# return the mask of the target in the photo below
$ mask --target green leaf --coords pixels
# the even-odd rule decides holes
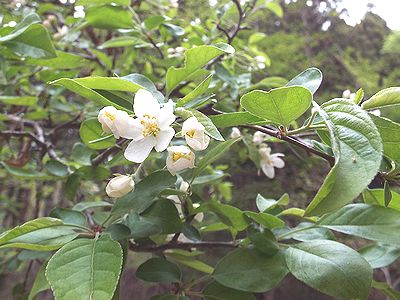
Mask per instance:
[[[60,300],[83,299],[110,300],[114,293],[119,279],[122,266],[123,257],[122,249],[119,243],[114,241],[107,235],[102,235],[101,237],[93,239],[79,239],[67,244],[58,251],[53,256],[49,261],[46,270],[46,276],[56,299]]]
[[[400,229],[400,212],[393,209],[375,205],[361,204],[362,203],[348,205],[338,210],[323,217],[317,224],[335,231],[357,236],[367,239],[378,241],[383,243],[400,245],[400,237],[398,233]]]
[[[259,224],[269,229],[284,227],[285,223],[284,221],[277,217],[273,215],[266,213],[261,212],[259,213],[248,211],[247,210],[244,214]]]
[[[197,259],[192,256],[184,255],[180,253],[176,253],[176,249],[175,252],[168,252],[164,254],[169,258],[172,259],[179,264],[190,268],[207,274],[211,274],[214,270],[212,267]]]
[[[45,166],[48,172],[56,176],[63,177],[68,175],[69,173],[69,171],[68,166],[67,166],[60,162],[55,160],[49,160],[46,164]]]
[[[268,92],[257,90],[248,93],[242,96],[240,100],[241,106],[249,112],[257,117],[272,121],[274,123],[286,126],[290,123],[298,118],[310,107],[312,100],[312,93],[307,89],[300,86],[292,86],[290,87],[285,87],[273,89]]]
[[[86,16],[85,18],[89,25],[97,28],[106,29],[134,29],[134,24],[132,20],[130,12],[125,8],[117,6],[105,5],[103,6],[96,6],[90,7],[86,9]]]
[[[265,7],[271,11],[277,16],[280,18],[284,17],[283,16],[283,10],[279,3],[275,2],[267,2],[265,5]]]
[[[141,279],[145,281],[165,283],[179,283],[181,280],[181,272],[178,266],[171,262],[165,259],[161,258],[151,258],[139,266],[136,272],[136,276]]]
[[[384,186],[384,203],[386,208],[390,203],[392,199],[392,195],[389,183],[387,182],[389,181],[385,181]]]
[[[78,83],[88,88],[96,90],[121,91],[136,93],[140,89],[146,89],[142,85],[126,79],[123,77],[105,77],[94,76],[90,77],[86,77],[73,79]]]
[[[372,287],[375,289],[377,289],[382,293],[388,297],[392,300],[400,300],[400,292],[397,291],[392,288],[385,282],[378,282],[373,280],[372,283]]]
[[[187,80],[197,71],[203,67],[209,62],[213,59],[223,54],[233,54],[235,51],[233,47],[227,44],[223,43],[218,43],[214,45],[203,45],[195,47],[186,51],[185,54],[185,66],[181,68],[170,67],[167,72],[166,77],[166,85],[167,95],[169,95],[178,85],[181,81]]]
[[[382,140],[383,146],[384,155],[394,161],[400,164],[400,124],[394,122],[386,118],[377,116],[370,114],[370,116],[372,119],[380,134]]]
[[[241,291],[226,287],[222,285],[217,282],[214,281],[212,282],[206,286],[202,292],[206,300],[216,300],[214,299],[223,300],[256,300],[255,296],[253,294],[246,292]]]
[[[208,117],[212,120],[212,121],[216,127],[221,128],[226,127],[230,127],[249,124],[265,124],[267,120],[260,118],[253,115],[248,112],[234,112],[232,113],[227,113],[216,115],[212,115]]]
[[[19,55],[24,56],[28,56],[36,58],[53,58],[57,56],[49,34],[44,26],[36,23],[40,22],[40,18],[37,14],[33,13],[26,16],[14,29],[10,34],[0,37],[0,43],[7,47]]]
[[[325,240],[314,240],[290,246],[285,253],[287,266],[292,274],[299,280],[312,287],[324,293],[338,298],[353,299],[365,299],[368,295],[372,280],[372,270],[369,264],[354,250],[344,245],[337,242]]]
[[[271,256],[276,254],[279,250],[279,246],[276,239],[275,235],[269,230],[267,229],[263,229],[259,231],[251,227],[249,227],[247,236],[256,249],[265,254]]]
[[[241,231],[247,228],[249,224],[249,222],[245,216],[243,211],[235,207],[226,204],[222,204],[216,201],[211,201],[211,202],[203,204],[200,208],[201,211],[211,211],[215,213],[220,219],[223,223],[234,228],[239,231]]]
[[[362,192],[372,180],[379,169],[382,156],[382,145],[379,133],[368,114],[358,106],[348,101],[341,99],[335,99],[323,104],[320,108],[316,102],[314,105],[317,109],[319,114],[329,129],[333,152],[335,156],[335,164],[329,173],[320,189],[308,207],[305,214],[306,216],[319,215],[331,211],[344,205],[350,202]]]
[[[112,136],[106,139],[99,140],[104,137],[104,133],[102,129],[101,125],[97,119],[98,118],[91,118],[86,120],[81,124],[79,132],[81,139],[86,146],[92,149],[103,149],[111,147],[115,145],[116,139]],[[92,142],[97,140],[97,142]]]
[[[81,202],[75,205],[72,209],[75,210],[79,211],[83,211],[90,208],[104,207],[108,207],[112,206],[112,204],[104,201],[87,201],[85,202]]]
[[[44,218],[40,218],[29,221],[21,225],[7,231],[0,235],[0,248],[18,248],[41,251],[48,251],[58,249],[58,248],[76,238],[79,235],[72,229],[74,228],[65,226],[64,222],[58,219],[45,217]]]
[[[143,180],[136,184],[134,191],[131,192],[123,197],[118,199],[114,205],[112,211],[113,214],[117,214],[126,213],[130,210],[140,213],[147,209],[156,199],[156,198],[162,191],[171,186],[175,183],[176,177],[171,175],[167,170],[160,170],[153,173],[143,179]]]
[[[60,85],[69,90],[87,99],[92,101],[98,105],[103,107],[106,106],[114,106],[118,109],[126,111],[130,113],[132,111],[132,107],[128,107],[128,105],[122,106],[116,103],[114,103],[110,100],[103,96],[98,92],[86,87],[80,83],[75,79],[62,78],[48,83],[55,85]]]
[[[129,214],[126,224],[130,229],[133,238],[136,239],[147,237],[157,234],[170,234],[182,231],[182,223],[176,207],[174,203],[167,199],[162,199],[155,202],[141,214],[133,213]]]
[[[133,48],[142,48],[149,47],[152,45],[136,37],[130,36],[119,36],[106,41],[97,48],[101,49],[105,49],[119,47],[124,47],[133,46]]]
[[[254,249],[240,248],[229,253],[220,261],[218,263],[212,275],[215,281],[227,287],[243,291],[254,292],[264,292],[270,290],[278,285],[281,280],[285,277],[288,272],[285,262],[284,256],[281,252],[277,252],[274,256],[268,256]]]
[[[264,212],[268,210],[270,210],[278,206],[285,206],[289,204],[289,194],[285,193],[277,200],[264,198],[262,195],[258,194],[256,198],[256,203],[257,207],[260,212]]]
[[[81,56],[76,54],[60,51],[56,51],[57,57],[48,59],[30,58],[27,59],[26,63],[29,64],[57,69],[71,69],[80,68],[84,65],[89,63],[89,61]]]
[[[384,195],[384,190],[382,189],[367,189],[363,191],[363,198],[365,203],[370,204],[376,205],[385,206]],[[392,200],[389,204],[388,207],[394,209],[398,211],[400,211],[400,194],[396,193],[395,191],[391,191],[392,196]]]
[[[36,275],[36,277],[29,294],[28,299],[29,300],[34,300],[39,293],[46,290],[50,289],[50,286],[46,279],[45,274],[45,270],[47,265],[47,261],[46,263],[43,263],[43,264],[39,270]]]
[[[371,266],[373,268],[380,268],[387,267],[395,261],[400,257],[400,247],[395,247],[391,245],[375,244],[371,244],[364,247],[358,250],[358,251]]]
[[[196,168],[193,172],[193,178],[194,178],[200,175],[206,168],[209,165],[218,159],[227,151],[228,151],[231,146],[239,140],[241,139],[239,138],[235,138],[237,139],[230,139],[224,142],[219,144],[206,153],[207,154],[201,159]]]
[[[147,30],[152,30],[157,28],[162,24],[170,18],[160,15],[154,15],[156,16],[151,16],[146,18],[143,23]]]
[[[73,224],[83,226],[85,226],[86,222],[86,216],[81,212],[75,210],[64,208],[54,208],[49,214],[50,217],[59,219],[63,221],[64,223],[69,224]]]
[[[76,4],[77,5],[88,6],[92,5],[99,6],[97,5],[111,4],[113,3],[117,5],[125,6],[129,6],[130,4],[130,0],[78,0]]]
[[[286,86],[302,86],[306,88],[311,91],[312,94],[315,94],[322,82],[323,76],[321,71],[317,68],[313,67],[314,68],[309,68],[304,71],[295,77],[286,84]]]
[[[398,105],[400,104],[400,87],[393,87],[385,89],[384,89],[380,91],[374,95],[369,99],[363,103],[362,104],[362,108],[367,110],[372,109],[389,106]]]
[[[176,106],[178,107],[185,106],[186,104],[200,96],[206,92],[211,82],[213,75],[214,74],[211,74],[205,78],[196,88],[182,98],[178,100]]]
[[[362,88],[361,88],[357,90],[356,95],[354,99],[354,103],[358,105],[359,105],[359,103],[363,100],[364,96],[364,92]]]
[[[37,104],[38,100],[39,99],[35,96],[0,96],[0,102],[3,103],[11,105],[28,106],[34,106]]]

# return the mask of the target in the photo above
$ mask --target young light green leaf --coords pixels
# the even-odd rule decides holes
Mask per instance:
[[[266,213],[261,212],[259,213],[249,211],[245,211],[245,215],[253,220],[257,223],[265,227],[270,229],[283,227],[285,225],[284,221],[277,217],[273,215]]]
[[[60,51],[56,51],[57,57],[48,59],[30,58],[27,59],[27,64],[30,64],[39,66],[43,66],[56,69],[72,69],[79,68],[86,64],[90,63],[88,60],[81,56],[76,54]]]
[[[281,88],[273,89],[268,92],[257,90],[248,93],[242,96],[240,102],[242,107],[252,114],[260,118],[271,121],[277,124],[286,126],[299,117],[310,107],[312,100],[312,93],[307,89],[300,86],[290,86]]]
[[[211,201],[201,206],[200,210],[204,212],[209,211],[213,212],[218,216],[222,223],[232,227],[238,231],[241,231],[247,228],[250,222],[248,220],[245,216],[243,211],[233,206],[225,204],[222,204],[216,201]]]
[[[78,235],[73,229],[73,227],[65,226],[64,222],[61,220],[53,218],[43,217],[45,218],[40,218],[29,221],[21,225],[7,231],[0,235],[0,248],[18,248],[41,251],[48,251],[58,249],[58,248],[76,238]]]
[[[372,280],[372,269],[366,260],[363,258],[354,250],[344,245],[337,242],[325,240],[314,240],[290,246],[285,253],[287,266],[292,274],[299,280],[317,290],[337,298],[354,299],[365,299],[368,295]]]
[[[385,282],[380,282],[372,280],[372,286],[373,288],[378,290],[383,294],[390,298],[392,300],[400,300],[400,292],[399,292],[391,287]]]
[[[200,175],[205,169],[206,167],[215,161],[225,153],[233,144],[237,142],[241,138],[238,138],[234,139],[230,139],[224,142],[219,144],[207,152],[207,154],[201,159],[196,168],[193,172],[193,179]]]
[[[384,189],[365,189],[362,194],[364,202],[368,204],[375,205],[385,206],[384,195]],[[388,207],[394,209],[398,211],[400,211],[400,194],[394,191],[391,191],[392,199],[389,204]]]
[[[54,254],[48,263],[46,270],[46,277],[50,284],[52,290],[56,299],[60,300],[81,299],[111,300],[119,280],[123,258],[122,248],[118,242],[114,241],[107,235],[102,235],[101,237],[93,239],[79,239],[67,244]]]
[[[223,54],[231,54],[235,51],[233,47],[227,44],[223,43],[218,43],[214,45],[203,45],[195,47],[186,51],[185,54],[185,66],[181,68],[170,67],[167,72],[166,77],[166,88],[168,96],[177,86],[181,81],[187,80],[197,71],[203,67],[209,62],[213,59]]]
[[[317,224],[335,231],[357,236],[367,239],[378,241],[383,243],[400,245],[400,237],[398,233],[400,229],[400,212],[393,209],[375,205],[362,204],[361,203],[348,205],[338,210],[323,217]]]
[[[360,89],[358,89],[355,96],[354,101],[355,104],[359,105],[360,104],[364,97],[364,91],[361,87]]]
[[[179,264],[190,268],[194,270],[199,271],[203,273],[210,274],[214,271],[213,267],[212,267],[205,263],[199,260],[192,256],[184,255],[175,251],[176,252],[171,252],[165,253],[167,257],[173,260]]]
[[[153,46],[151,44],[146,42],[139,38],[131,36],[119,36],[106,41],[97,48],[102,49],[104,49],[120,47],[124,47],[133,46],[133,48],[144,48]]]
[[[35,96],[0,96],[0,102],[3,103],[11,105],[28,106],[34,106],[37,104],[38,100],[39,99]]]
[[[98,118],[91,118],[86,120],[82,123],[80,127],[79,132],[81,139],[86,146],[92,149],[104,149],[115,145],[116,140],[113,136],[107,139],[102,140],[94,143],[92,141],[101,139],[104,135],[101,125],[97,119]]]
[[[344,205],[350,202],[360,194],[367,186],[374,177],[378,170],[380,165],[382,154],[382,145],[379,133],[368,114],[358,106],[351,102],[341,99],[335,99],[323,104],[320,108],[315,102],[314,106],[325,123],[330,133],[332,148],[335,158],[335,165],[331,170],[317,194],[307,208],[305,215],[309,216],[322,214],[331,211]]]
[[[85,19],[88,23],[90,25],[97,28],[106,29],[134,29],[134,24],[132,20],[130,12],[125,8],[117,6],[107,5],[101,6],[94,6],[90,7],[85,10],[86,15]]]
[[[379,117],[371,114],[370,115],[380,134],[383,144],[384,155],[394,161],[400,164],[400,124],[394,122],[389,119],[383,117]]]
[[[384,89],[380,91],[374,95],[369,99],[363,103],[362,104],[362,108],[367,110],[372,109],[383,107],[396,105],[400,105],[400,87],[393,87],[385,89]]]
[[[160,170],[153,173],[146,177],[135,186],[135,190],[123,197],[118,199],[114,205],[112,211],[113,214],[127,213],[129,210],[133,210],[138,213],[140,213],[147,209],[155,201],[157,196],[165,189],[173,185],[176,181],[176,177],[171,175],[167,170]]]
[[[211,74],[205,78],[196,88],[182,98],[178,100],[177,104],[175,105],[178,107],[185,106],[185,104],[186,104],[200,96],[207,91],[208,88],[211,82],[213,75],[214,74]]]
[[[189,110],[205,128],[205,133],[214,139],[220,141],[224,141],[224,139],[223,137],[217,128],[213,123],[207,116],[196,110]]]
[[[302,86],[306,88],[311,91],[312,94],[315,94],[322,82],[323,76],[321,71],[317,68],[313,67],[314,68],[309,68],[304,71],[295,77],[286,84],[286,86]]]
[[[139,266],[136,272],[136,276],[141,279],[145,281],[165,283],[179,283],[181,280],[181,272],[178,266],[171,262],[163,258],[157,258],[152,258],[148,260]]]
[[[218,263],[212,275],[213,279],[224,286],[242,291],[255,292],[265,292],[277,286],[281,280],[285,277],[288,272],[282,252],[278,252],[273,256],[268,256],[257,250],[253,249],[240,248],[229,253]]]

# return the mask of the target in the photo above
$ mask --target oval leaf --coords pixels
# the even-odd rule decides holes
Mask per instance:
[[[380,91],[374,95],[369,99],[362,104],[362,108],[367,109],[374,109],[382,107],[391,106],[400,104],[400,87],[392,87]]]
[[[138,267],[136,274],[137,277],[145,281],[167,283],[177,283],[181,281],[181,272],[178,266],[173,263],[162,258],[151,258]]]
[[[58,251],[53,256],[49,261],[46,270],[46,277],[57,300],[84,299],[109,300],[112,298],[118,282],[122,266],[123,257],[122,254],[122,249],[119,243],[114,241],[108,235],[104,235],[99,238],[93,239],[79,239],[67,244]]]
[[[297,279],[318,290],[334,297],[350,299],[365,299],[368,295],[372,280],[372,269],[366,260],[363,258],[354,250],[342,244],[332,241],[317,240],[313,241],[305,242],[293,246],[287,249],[285,253],[287,265],[290,271]]]
[[[309,68],[304,71],[295,77],[286,84],[286,86],[302,86],[310,90],[313,95],[318,89],[321,84],[323,77],[322,73],[318,68],[312,67],[314,68]]]
[[[274,123],[286,126],[291,122],[295,120],[299,117],[310,107],[312,100],[312,93],[307,89],[300,86],[293,86],[291,87],[284,87],[270,90],[269,92],[258,90],[253,91],[243,95],[240,101],[242,107],[255,116],[271,121]]]
[[[333,152],[335,156],[335,165],[331,170],[317,194],[306,210],[305,215],[309,216],[314,215],[320,215],[340,207],[350,202],[360,194],[364,190],[374,177],[379,168],[382,156],[382,145],[380,136],[376,127],[367,113],[356,105],[348,101],[341,99],[335,99],[326,103],[320,107],[314,102],[314,106],[318,111],[329,130],[332,147]]]

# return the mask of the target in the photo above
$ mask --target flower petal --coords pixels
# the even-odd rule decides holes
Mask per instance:
[[[125,119],[119,119],[115,121],[115,125],[119,132],[120,136],[129,139],[133,139],[131,140],[137,141],[144,138],[143,133],[144,126],[141,124],[139,119],[134,119],[131,117],[129,117]]]
[[[165,150],[167,148],[175,133],[175,131],[173,128],[169,127],[168,128],[159,132],[156,137],[156,141],[155,149],[157,152],[161,152]]]
[[[133,107],[136,117],[142,117],[146,114],[150,116],[157,116],[160,111],[160,107],[159,103],[155,97],[148,91],[143,89],[141,89],[137,91],[134,99],[134,103]]]
[[[132,141],[127,147],[124,153],[125,158],[130,161],[137,163],[140,163],[144,161],[149,155],[156,143],[156,139],[152,136],[148,136],[138,141]]]
[[[174,110],[173,103],[170,99],[165,105],[161,108],[157,117],[157,121],[161,130],[163,130],[167,128],[175,121],[176,117],[173,113],[173,108]]]
[[[273,166],[270,164],[265,163],[261,162],[261,168],[264,173],[268,178],[273,179],[275,175],[275,171]]]
[[[278,156],[271,155],[271,160],[272,162],[274,167],[279,168],[283,168],[285,166],[285,162]]]

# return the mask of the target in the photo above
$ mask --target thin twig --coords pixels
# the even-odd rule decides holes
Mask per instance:
[[[107,159],[109,156],[117,152],[122,149],[122,146],[125,141],[126,141],[125,139],[121,139],[113,146],[104,150],[104,151],[94,158],[92,160],[92,164],[93,166],[97,166]]]
[[[153,252],[162,251],[170,249],[177,249],[190,250],[194,248],[201,249],[224,248],[235,248],[239,246],[239,244],[231,242],[214,242],[190,242],[184,243],[172,242],[164,244],[158,245],[142,245],[130,243],[129,250],[137,252]]]

